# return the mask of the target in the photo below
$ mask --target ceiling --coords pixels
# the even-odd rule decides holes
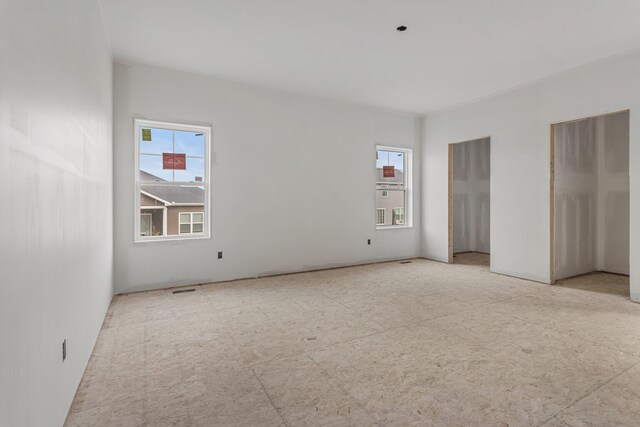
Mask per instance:
[[[635,0],[136,0],[99,0],[114,57],[118,60],[153,65],[294,92],[337,99],[389,109],[419,113],[426,113],[466,102],[590,62],[640,47],[640,2]],[[395,30],[400,24],[409,27],[403,34]]]

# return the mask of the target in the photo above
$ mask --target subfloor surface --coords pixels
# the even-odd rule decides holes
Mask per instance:
[[[415,259],[409,264],[390,263],[200,286],[193,292],[174,294],[170,289],[115,297],[67,419],[66,426],[227,426],[374,425],[579,426],[583,425],[638,426],[640,418],[640,305],[616,295],[548,285],[492,274],[484,266],[452,265]]]
[[[595,272],[574,277],[556,281],[556,286],[585,290],[586,291],[606,293],[617,295],[628,299],[630,295],[630,288],[629,277],[621,275],[599,272]]]
[[[453,263],[456,264],[467,265],[484,266],[489,269],[490,263],[490,255],[488,254],[477,252],[463,252],[461,253],[455,253],[453,256]]]

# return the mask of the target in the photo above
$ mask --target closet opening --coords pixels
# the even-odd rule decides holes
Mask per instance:
[[[550,280],[552,284],[581,289],[629,296],[630,199],[629,194],[629,110],[551,125],[551,263]]]
[[[448,263],[490,266],[490,138],[486,137],[469,141],[449,144],[449,254]]]

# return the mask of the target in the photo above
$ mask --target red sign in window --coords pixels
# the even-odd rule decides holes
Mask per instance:
[[[386,178],[394,178],[395,176],[395,170],[394,166],[383,166],[383,177]]]
[[[186,155],[177,153],[163,153],[163,169],[186,170]]]

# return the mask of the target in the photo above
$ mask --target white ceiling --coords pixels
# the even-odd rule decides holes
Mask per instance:
[[[108,34],[115,59],[154,65],[295,92],[345,100],[389,109],[425,113],[465,102],[609,56],[640,47],[640,2],[636,0],[100,0]],[[409,26],[405,33],[395,31],[398,25]]]

